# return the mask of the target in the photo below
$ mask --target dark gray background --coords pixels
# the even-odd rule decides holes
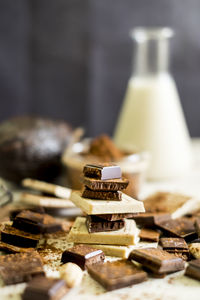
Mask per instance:
[[[0,0],[0,96],[1,102],[0,121],[12,116],[27,113],[65,119],[75,126],[85,126],[89,135],[99,134],[101,132],[112,134],[122,101],[131,69],[132,43],[128,35],[130,29],[135,26],[172,26],[177,33],[172,45],[172,70],[177,83],[190,132],[192,136],[200,136],[200,100],[200,0],[139,0],[7,0]]]

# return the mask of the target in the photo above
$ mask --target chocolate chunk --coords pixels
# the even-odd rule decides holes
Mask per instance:
[[[127,219],[130,218],[134,218],[132,217],[136,214],[134,213],[124,213],[120,214],[119,213],[115,214],[100,214],[96,215],[96,216],[109,221],[114,221],[121,220],[125,218]]]
[[[113,191],[124,190],[128,186],[129,182],[127,179],[123,178],[119,179],[105,180],[96,179],[92,178],[84,177],[83,182],[83,184],[89,188],[90,189],[96,191]]]
[[[140,239],[141,241],[158,242],[160,234],[159,232],[149,229],[141,229],[140,233],[139,234]]]
[[[184,250],[188,251],[188,246],[184,239],[182,238],[174,238],[170,237],[168,238],[161,238],[160,241],[160,245],[162,246],[163,250],[167,250],[166,251],[170,250],[177,251],[175,250],[180,251],[184,251]]]
[[[70,262],[74,263],[78,265],[83,269],[85,269],[88,265],[101,263],[104,261],[105,257],[105,256],[102,250],[100,250],[81,244],[73,247],[64,251],[62,255],[61,262],[65,263]]]
[[[64,280],[51,278],[47,278],[43,276],[38,276],[29,282],[22,296],[22,300],[33,300],[38,299],[38,300],[42,299],[47,300],[58,300],[62,298],[69,290],[66,285],[66,283]]]
[[[173,238],[169,237],[171,238],[161,238],[160,241],[160,245],[162,246],[163,250],[168,251],[166,252],[172,253],[178,257],[182,258],[184,260],[188,260],[189,256],[189,251],[188,246],[184,239],[180,238]]]
[[[8,253],[20,253],[29,252],[34,250],[34,248],[25,248],[19,247],[9,244],[5,243],[1,241],[0,242],[0,251],[2,251]]]
[[[1,240],[2,242],[17,246],[27,248],[35,248],[37,245],[40,238],[40,235],[33,234],[22,231],[13,227],[9,225],[5,225],[1,232]]]
[[[106,180],[110,179],[121,178],[122,174],[121,172],[121,168],[119,166],[111,165],[107,163],[99,165],[92,165],[88,164],[84,166],[83,171],[84,176],[89,177],[90,177],[102,180]]]
[[[162,222],[157,222],[157,226],[158,226],[163,230],[166,235],[175,237],[179,237],[183,238],[187,241],[191,240],[195,238],[196,238],[196,231],[194,225],[192,221],[185,218],[181,218],[177,219],[170,219],[166,221]]]
[[[31,252],[24,253],[10,254],[2,256],[0,256],[0,277],[4,284],[4,285],[8,285],[20,283],[30,281],[34,276],[38,275],[42,275],[44,274],[42,261],[39,255],[36,251],[29,251]]]
[[[199,280],[200,280],[200,259],[198,259],[190,261],[185,273],[186,276]]]
[[[18,214],[25,210],[30,210],[28,211],[36,212],[41,214],[45,213],[45,212],[44,208],[40,206],[35,206],[37,207],[27,208],[21,208],[15,209],[10,212],[10,220],[13,221]]]
[[[148,248],[144,249],[138,249],[134,250],[130,253],[129,258],[130,260],[134,260],[140,263],[144,266],[149,269],[153,272],[155,273],[162,274],[174,272],[185,269],[184,268],[184,262],[181,258],[177,257],[173,254],[172,254],[160,249],[151,248]]]
[[[142,282],[146,280],[147,280],[147,273],[142,270],[134,265],[132,262],[125,260],[120,260],[112,262],[107,262],[103,264],[99,265],[92,265],[88,266],[88,272],[91,276],[93,278],[102,285],[105,289],[109,291],[125,287]]]
[[[102,219],[97,216],[93,215],[88,215],[86,219],[86,223],[88,230],[89,233],[97,232],[114,231],[118,230],[124,227],[125,222],[123,221],[125,220],[111,221],[107,221]]]
[[[86,187],[85,187],[82,193],[82,197],[85,198],[101,200],[108,200],[121,201],[122,199],[122,193],[117,191],[116,192],[110,191],[95,191],[91,190]]]
[[[62,224],[57,222],[54,218],[46,214],[41,214],[27,210],[24,210],[17,215],[13,222],[13,227],[28,232],[36,234],[39,233],[50,233],[62,230]]]
[[[133,218],[137,224],[143,227],[149,227],[153,228],[156,227],[156,223],[158,222],[162,222],[167,220],[171,218],[170,214],[162,213],[138,213],[133,216]]]

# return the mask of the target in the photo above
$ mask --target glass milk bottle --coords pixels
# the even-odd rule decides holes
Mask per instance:
[[[169,28],[136,28],[131,32],[131,36],[135,43],[135,49],[133,73],[129,81],[124,101],[115,131],[114,140],[117,146],[123,150],[133,151],[136,148],[141,151],[146,150],[151,154],[151,160],[148,177],[152,179],[159,179],[181,175],[189,169],[191,157],[190,148],[190,140],[181,105],[175,82],[168,69],[169,61],[169,40],[173,35],[173,31]]]

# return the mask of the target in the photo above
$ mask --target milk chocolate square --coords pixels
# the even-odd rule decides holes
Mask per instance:
[[[36,251],[31,251],[26,253],[8,254],[9,255],[0,256],[0,277],[4,284],[4,285],[8,285],[20,283],[30,281],[34,276],[39,275],[44,275],[43,266],[41,259],[39,255]]]
[[[125,223],[124,220],[112,221],[107,221],[98,217],[99,216],[89,215],[86,218],[86,223],[88,230],[89,233],[97,232],[114,231],[118,230],[124,227]]]
[[[160,234],[160,233],[154,230],[148,229],[141,229],[140,233],[139,234],[140,239],[141,241],[158,242]]]
[[[90,188],[85,187],[82,193],[82,197],[85,198],[100,200],[110,200],[121,201],[122,199],[122,193],[119,191],[95,191],[88,189]]]
[[[147,248],[145,249],[140,249],[134,250],[130,253],[129,258],[130,260],[134,260],[140,263],[145,267],[155,273],[160,274],[164,274],[178,271],[184,269],[184,262],[181,258],[177,257],[173,254],[172,254],[160,249],[151,248]]]
[[[92,265],[88,266],[88,272],[91,276],[94,279],[102,285],[105,289],[109,291],[129,286],[131,285],[140,283],[146,280],[147,280],[147,273],[142,270],[134,265],[132,262],[125,260],[119,260],[117,261],[111,262],[107,262],[103,264],[99,265]]]
[[[22,300],[33,300],[37,299],[38,300],[42,299],[47,300],[58,300],[62,298],[69,290],[66,285],[66,283],[64,280],[52,278],[47,278],[43,276],[38,276],[29,282],[22,296]]]
[[[102,180],[106,180],[110,179],[121,178],[122,174],[121,172],[121,168],[118,166],[113,165],[105,163],[105,164],[94,165],[90,164],[85,165],[83,169],[83,173],[85,177],[90,177]]]
[[[62,255],[61,262],[65,263],[70,262],[74,263],[78,265],[83,269],[84,269],[89,265],[94,264],[103,263],[105,256],[102,250],[100,250],[81,244],[80,244],[64,251]]]
[[[190,261],[185,273],[186,276],[199,280],[200,280],[200,259],[198,259]]]

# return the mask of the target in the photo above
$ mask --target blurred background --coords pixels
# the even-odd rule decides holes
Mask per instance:
[[[177,84],[191,136],[200,136],[200,119],[199,115],[200,107],[200,67],[200,20],[199,16],[200,6],[200,0],[166,0],[162,1],[156,0],[147,1],[143,0],[6,0],[0,0],[0,97],[1,101],[0,120],[16,115],[31,114],[63,119],[75,126],[85,126],[88,135],[94,136],[102,132],[112,134],[123,99],[129,77],[131,73],[132,47],[132,42],[129,36],[130,29],[136,26],[170,26],[175,29],[176,35],[172,42],[171,68]]]

